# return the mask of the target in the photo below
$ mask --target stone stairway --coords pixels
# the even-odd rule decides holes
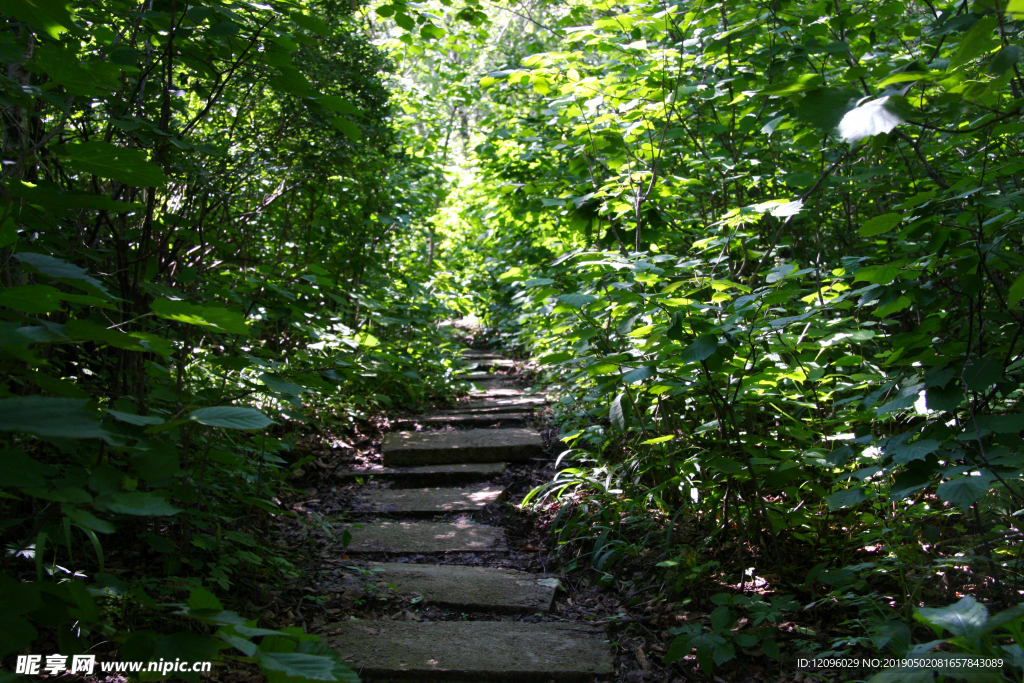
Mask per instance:
[[[345,551],[351,556],[387,560],[364,563],[363,568],[401,593],[418,596],[424,604],[492,614],[513,613],[541,615],[550,611],[558,585],[557,578],[510,569],[446,563],[463,554],[508,555],[508,545],[503,527],[474,522],[471,515],[504,498],[504,488],[489,481],[506,471],[506,465],[545,457],[540,433],[523,425],[542,398],[527,397],[490,371],[509,368],[513,363],[494,354],[466,352],[467,380],[474,383],[476,397],[461,408],[398,423],[400,429],[454,426],[458,431],[395,431],[386,436],[383,449],[383,468],[371,471],[374,476],[394,483],[392,487],[365,491],[356,498],[356,511],[392,517],[364,523],[351,530],[352,540]],[[497,620],[497,616],[473,621],[404,621],[352,620],[332,625],[330,642],[365,680],[479,681],[605,681],[615,672],[605,629],[585,622]],[[446,564],[420,564],[393,561],[412,555],[443,558]],[[419,521],[454,512],[464,513],[455,521]],[[367,470],[338,473],[343,479],[366,476]]]

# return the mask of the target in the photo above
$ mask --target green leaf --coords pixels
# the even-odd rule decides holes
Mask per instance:
[[[952,70],[969,62],[995,47],[998,43],[996,32],[999,21],[997,17],[992,15],[981,18],[960,41],[957,51],[949,63],[948,70]]]
[[[971,596],[965,596],[954,604],[941,608],[919,608],[915,610],[914,617],[918,620],[930,626],[945,629],[955,636],[969,638],[983,629],[988,618],[988,610],[983,604],[979,603]]]
[[[362,136],[362,132],[359,126],[355,123],[342,117],[331,117],[329,120],[332,126],[337,130],[342,133],[353,143],[358,142]]]
[[[848,111],[856,106],[857,101],[861,95],[856,90],[835,88],[818,88],[808,92],[795,103],[795,116],[802,121],[826,132],[834,130]]]
[[[160,317],[180,322],[204,327],[218,331],[234,334],[247,335],[249,331],[242,314],[228,309],[219,307],[195,305],[183,300],[157,299],[151,305],[153,312]]]
[[[902,221],[902,216],[897,213],[887,213],[872,218],[867,221],[860,227],[859,232],[861,236],[870,237],[886,233],[891,230]]]
[[[307,30],[323,37],[330,37],[333,33],[331,27],[325,22],[319,18],[303,14],[297,12],[290,15],[291,19],[299,26]]]
[[[901,444],[895,448],[892,454],[894,464],[905,464],[915,460],[924,460],[928,454],[935,452],[941,445],[939,441],[933,440],[921,440],[913,442]]]
[[[1005,72],[1014,67],[1024,54],[1024,48],[1017,45],[1008,45],[1001,48],[992,59],[988,68],[989,73],[996,76],[1002,76]]]
[[[795,80],[772,85],[761,89],[757,94],[761,96],[782,96],[791,95],[816,89],[820,86],[823,80],[821,76],[816,74],[805,74]]]
[[[642,366],[642,367],[632,370],[622,375],[622,381],[627,384],[631,384],[642,381],[651,377],[655,374],[655,368],[648,366]]]
[[[1012,306],[1017,304],[1024,296],[1024,274],[1021,274],[1013,283],[1009,289],[1007,296],[1007,303]]]
[[[940,498],[944,501],[958,507],[966,513],[974,503],[988,491],[993,477],[990,473],[985,472],[977,476],[961,476],[940,484],[937,491]]]
[[[315,101],[325,108],[336,113],[349,114],[358,114],[358,108],[345,98],[338,96],[323,96],[316,99]]]
[[[582,308],[598,300],[597,297],[590,294],[572,293],[558,296],[558,300],[574,308]]]
[[[90,276],[81,268],[58,258],[43,254],[23,252],[14,255],[23,265],[27,266],[40,273],[69,284],[84,283],[90,286],[85,291],[97,290],[108,297],[111,295],[101,282]]]
[[[147,492],[131,491],[133,492],[117,493],[97,499],[96,504],[111,512],[137,516],[172,516],[182,511],[170,504],[168,500],[153,493]]]
[[[164,419],[154,416],[142,416],[106,408],[103,410],[120,421],[139,426],[143,426],[160,424],[164,424]]]
[[[108,435],[94,414],[85,410],[86,400],[30,396],[26,397],[9,398],[0,400],[0,431],[10,431],[25,432],[47,437],[78,438],[102,438]]]
[[[837,492],[825,497],[825,501],[830,510],[837,510],[853,506],[866,500],[867,496],[864,490],[858,487]]]
[[[62,504],[62,512],[74,523],[84,528],[100,533],[108,534],[116,531],[115,526],[109,522],[98,518],[89,511],[66,504]]]
[[[223,604],[214,594],[204,587],[199,587],[192,590],[186,602],[188,606],[191,610],[220,612],[224,609]]]
[[[167,179],[160,167],[150,162],[145,152],[141,150],[119,147],[106,142],[96,140],[90,142],[70,144],[58,149],[58,153],[66,157],[72,167],[79,171],[118,181],[126,185],[142,187],[162,187],[167,183]]]
[[[304,388],[293,383],[289,382],[278,376],[270,373],[262,373],[259,378],[269,389],[277,393],[293,396],[299,396],[307,391]]]
[[[43,314],[59,310],[61,299],[61,291],[46,285],[25,285],[0,289],[0,305],[28,314]]]
[[[698,362],[706,359],[713,355],[718,350],[718,339],[716,335],[710,334],[701,335],[696,341],[695,341],[687,347],[679,354],[679,358],[685,363]]]
[[[609,416],[612,423],[615,428],[622,432],[626,431],[626,424],[625,415],[622,404],[625,395],[625,391],[616,396],[611,405]]]
[[[258,654],[257,660],[261,668],[270,671],[280,672],[288,676],[297,678],[301,680],[330,681],[336,680],[332,673],[335,662],[330,658],[323,656],[299,653],[275,652],[265,652],[261,650]]]
[[[962,375],[962,379],[968,389],[974,391],[983,391],[1003,378],[1004,371],[1001,359],[994,356],[971,359],[965,366]]]
[[[38,638],[38,633],[31,623],[21,616],[17,616],[5,611],[0,613],[0,657],[4,658],[27,647]],[[18,680],[11,678],[7,680]]]
[[[74,20],[67,8],[70,3],[59,0],[5,0],[4,4],[3,13],[42,30],[52,38],[59,38],[62,33],[74,28]]]
[[[195,410],[190,415],[190,419],[208,426],[246,430],[254,430],[263,429],[268,426],[275,423],[264,414],[255,408],[228,406],[217,406]]]

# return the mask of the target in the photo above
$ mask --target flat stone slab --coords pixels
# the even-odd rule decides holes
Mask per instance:
[[[479,382],[486,381],[499,380],[503,378],[499,375],[493,374],[486,371],[476,371],[459,377],[459,380],[464,381]]]
[[[428,427],[439,427],[447,425],[466,427],[483,427],[493,425],[502,422],[522,422],[528,417],[529,413],[525,412],[505,411],[496,410],[488,412],[452,412],[448,414],[441,414],[397,420],[393,425],[399,429],[413,429],[417,426]]]
[[[363,524],[361,529],[355,528],[350,529],[352,539],[345,551],[350,554],[373,553],[406,554],[441,554],[451,552],[506,552],[507,548],[504,530],[498,527],[464,522],[452,523],[417,522],[376,522]]]
[[[515,361],[508,359],[501,358],[485,359],[480,360],[471,358],[466,360],[466,364],[475,365],[479,368],[511,368],[515,366]]]
[[[543,440],[536,430],[525,428],[508,428],[504,429],[474,429],[462,431],[413,432],[405,431],[388,433],[383,444],[383,464],[388,467],[456,463],[507,462],[522,462],[543,455]]]
[[[504,501],[505,487],[484,484],[462,487],[390,489],[380,489],[364,491],[355,501],[358,511],[393,514],[426,515],[442,514],[448,512],[465,512],[482,510],[486,505]]]
[[[375,477],[396,482],[396,484],[405,485],[418,484],[422,485],[439,484],[451,484],[463,482],[475,482],[492,478],[505,472],[507,465],[503,462],[497,463],[467,463],[413,467],[364,469],[346,469],[335,472],[334,477],[347,481],[351,481],[360,478]]]
[[[488,399],[478,399],[460,404],[460,407],[454,410],[476,410],[500,408],[511,409],[523,409],[530,407],[542,405],[547,402],[544,396],[538,396],[523,395],[514,397],[500,397]]]
[[[559,584],[557,578],[508,569],[446,565],[392,563],[370,563],[364,567],[372,571],[372,580],[378,584],[395,586],[401,594],[422,596],[424,604],[479,610],[523,611],[528,612],[549,611]]]
[[[610,676],[614,674],[613,661],[605,630],[582,623],[539,623],[475,621],[409,622],[357,620],[329,625],[330,634],[324,641],[336,648],[360,676],[399,677],[426,679],[466,679],[476,681],[574,680],[591,681],[594,676]]]
[[[471,361],[494,360],[500,360],[504,357],[494,352],[478,350],[466,350],[460,355],[463,359]]]
[[[471,395],[476,398],[506,398],[522,396],[523,394],[522,390],[518,388],[509,386],[499,382],[476,382],[472,384]]]

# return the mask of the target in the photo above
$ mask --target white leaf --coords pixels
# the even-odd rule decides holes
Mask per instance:
[[[840,122],[838,127],[839,133],[843,140],[850,143],[855,143],[863,139],[877,134],[890,132],[898,125],[904,123],[903,119],[886,107],[889,96],[879,98],[869,101],[847,112]]]

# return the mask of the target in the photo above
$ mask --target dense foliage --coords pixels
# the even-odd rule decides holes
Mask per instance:
[[[626,580],[616,570],[654,551],[679,597],[700,595],[708,577],[740,589],[768,581],[775,596],[770,603],[719,592],[711,626],[680,631],[668,659],[695,653],[705,671],[751,650],[778,657],[775,624],[803,607],[842,614],[853,635],[831,643],[804,637],[791,644],[807,651],[908,650],[915,607],[938,602],[957,614],[980,605],[956,600],[965,594],[1015,606],[1024,588],[1019,514],[1024,502],[1021,391],[1024,376],[1021,157],[1021,7],[1001,3],[693,3],[576,3],[539,8],[537,35],[545,47],[494,65],[480,83],[488,94],[471,178],[460,186],[449,217],[454,262],[474,270],[493,301],[489,318],[509,340],[535,355],[561,393],[562,471],[531,498],[558,506],[558,538],[609,582]],[[1004,640],[959,638],[946,651],[1001,653],[1020,670],[1021,650]],[[1020,607],[1002,617],[1020,635]],[[723,564],[722,547],[736,549],[733,562]],[[735,631],[740,616],[759,627]],[[475,240],[460,251],[459,235]]]
[[[448,392],[453,344],[435,324],[447,306],[417,254],[410,226],[435,206],[432,187],[417,187],[391,119],[386,57],[361,34],[346,3],[155,2],[16,0],[4,3],[0,42],[3,157],[0,214],[3,288],[0,292],[0,439],[0,507],[4,543],[0,656],[55,639],[64,655],[117,646],[120,660],[212,660],[218,652],[258,664],[270,679],[357,680],[335,653],[297,631],[269,632],[224,607],[215,592],[236,598],[263,581],[295,577],[294,558],[279,556],[265,537],[269,517],[284,514],[275,499],[290,471],[303,463],[294,450],[298,427],[344,426],[388,405],[414,405]]]

